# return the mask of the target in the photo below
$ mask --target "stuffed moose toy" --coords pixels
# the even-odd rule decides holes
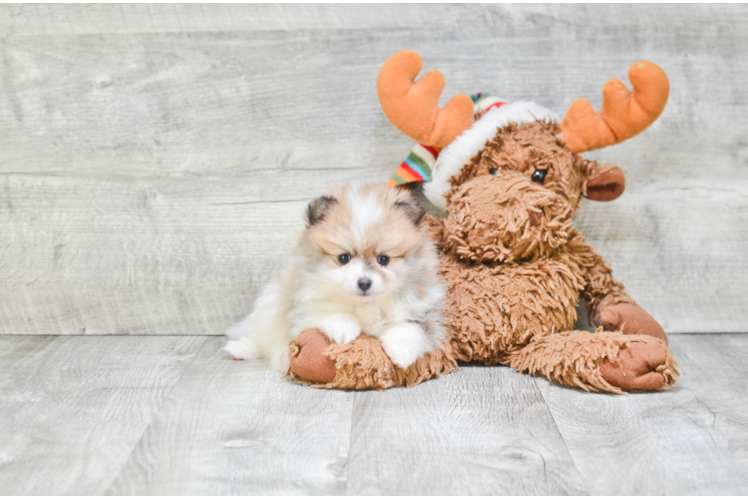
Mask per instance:
[[[441,350],[425,355],[405,370],[391,363],[377,339],[364,334],[349,344],[338,346],[316,330],[305,331],[291,345],[289,376],[298,382],[318,387],[352,389],[381,389],[404,385],[409,387],[457,368],[456,361],[504,365],[586,390],[611,392],[662,389],[675,383],[678,373],[663,328],[624,291],[624,286],[613,278],[611,268],[571,224],[582,198],[609,202],[622,194],[625,184],[623,171],[615,166],[585,160],[579,153],[619,143],[645,130],[663,111],[670,91],[666,73],[649,61],[632,64],[628,75],[634,88],[632,93],[616,78],[604,86],[602,109],[598,114],[584,98],[574,102],[561,121],[550,111],[532,102],[506,103],[487,95],[456,95],[440,110],[437,102],[446,82],[440,72],[430,71],[414,82],[423,65],[419,54],[403,50],[389,58],[380,70],[376,88],[384,113],[399,130],[419,143],[391,180],[390,185],[424,181],[424,195],[447,213],[446,219],[426,215],[421,223],[436,241],[441,253],[439,273],[448,287],[445,313],[449,337]],[[580,296],[585,299],[589,319],[598,331],[574,331]]]

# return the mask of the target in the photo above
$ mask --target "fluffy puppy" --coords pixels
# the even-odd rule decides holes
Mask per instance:
[[[340,345],[353,341],[363,332],[378,338],[393,364],[406,368],[423,355],[440,347],[445,337],[442,314],[445,288],[437,276],[438,254],[431,240],[419,226],[425,211],[414,202],[407,191],[379,186],[360,186],[355,184],[336,189],[310,203],[307,209],[307,225],[293,253],[290,264],[279,281],[266,287],[258,299],[253,313],[226,332],[231,339],[224,348],[235,359],[269,358],[272,367],[284,371],[288,365],[288,343],[303,331],[316,328]]]

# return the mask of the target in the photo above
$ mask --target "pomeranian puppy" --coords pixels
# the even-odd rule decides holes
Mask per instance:
[[[303,331],[316,328],[340,345],[353,341],[363,332],[378,338],[394,365],[406,368],[423,355],[440,347],[445,337],[442,313],[446,289],[437,276],[438,254],[432,241],[418,226],[426,211],[413,201],[408,191],[382,186],[360,186],[355,184],[333,190],[308,204],[306,216],[307,225],[293,253],[290,264],[278,282],[270,284],[261,293],[251,314],[227,331],[230,340],[224,348],[234,359],[268,358],[273,368],[284,371],[288,368],[288,343]]]

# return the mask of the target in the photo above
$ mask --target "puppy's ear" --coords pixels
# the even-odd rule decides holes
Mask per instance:
[[[322,196],[310,202],[307,208],[307,225],[311,226],[316,224],[323,220],[325,214],[333,204],[337,202],[335,198],[328,196]]]
[[[426,212],[421,206],[414,202],[408,202],[403,201],[395,203],[399,209],[403,210],[416,226],[420,223]]]

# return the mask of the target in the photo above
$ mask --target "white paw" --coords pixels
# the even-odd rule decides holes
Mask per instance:
[[[395,365],[405,369],[412,364],[419,358],[428,351],[429,345],[427,337],[421,326],[414,323],[402,323],[389,328],[381,335],[380,340],[385,351]]]
[[[279,356],[279,360],[280,370],[284,373],[286,373],[290,367],[290,357],[288,353],[284,353]]]
[[[230,340],[222,349],[228,353],[234,360],[249,360],[259,358],[259,351],[252,341],[247,339],[243,339],[241,340]]]
[[[317,327],[321,331],[330,339],[334,341],[339,345],[344,345],[356,339],[361,334],[361,327],[357,319],[351,315],[339,313],[329,316],[320,322]]]

